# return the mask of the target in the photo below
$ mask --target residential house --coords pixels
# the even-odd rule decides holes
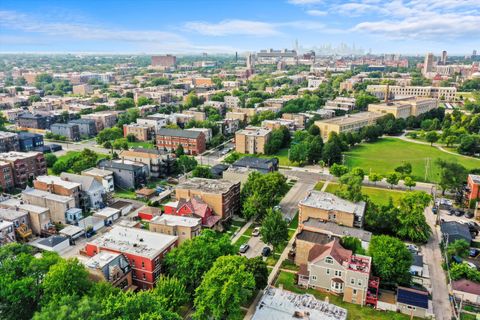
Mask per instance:
[[[93,216],[96,217],[103,219],[104,223],[105,226],[109,226],[113,224],[113,222],[117,220],[121,217],[121,213],[120,210],[114,208],[108,207],[106,207],[94,213]]]
[[[61,179],[65,181],[72,182],[80,184],[80,188],[82,196],[82,202],[79,206],[86,211],[92,209],[96,209],[100,208],[104,206],[104,201],[105,189],[101,183],[97,181],[94,177],[74,174],[63,172],[60,176]]]
[[[143,220],[147,220],[149,221],[153,219],[154,217],[162,215],[161,209],[156,207],[144,206],[138,210],[138,217]]]
[[[102,160],[98,162],[97,167],[103,170],[107,170],[113,172],[114,182],[115,186],[125,189],[135,189],[146,183],[148,174],[148,166],[142,163],[125,160]]]
[[[50,217],[50,211],[48,208],[30,204],[25,203],[22,201],[15,198],[11,198],[5,201],[0,202],[0,207],[15,210],[19,209],[19,210],[27,212],[29,216],[30,225],[34,234],[38,236],[42,235],[43,232],[50,229],[52,225]]]
[[[191,178],[177,185],[175,192],[176,200],[185,199],[190,199],[196,196],[212,209],[215,214],[221,217],[222,221],[230,219],[235,214],[237,214],[240,208],[240,183],[233,183],[227,180],[219,179]]]
[[[77,124],[69,123],[55,123],[50,126],[50,129],[53,134],[55,134],[66,137],[68,140],[75,141],[79,141],[81,137],[80,136],[79,126]]]
[[[130,202],[128,201],[118,200],[108,206],[111,208],[113,208],[119,210],[121,216],[126,216],[132,209],[133,211],[133,204]]]
[[[251,156],[247,156],[239,159],[232,164],[232,168],[241,168],[239,167],[255,170],[261,173],[267,173],[271,172],[278,171],[279,163],[278,158],[260,158]]]
[[[195,196],[188,200],[184,199],[180,199],[174,202],[169,202],[164,205],[164,215],[173,215],[186,217],[201,218],[201,225],[206,228],[211,228],[215,226],[221,218],[219,215],[215,215],[212,209],[203,201],[199,197]]]
[[[472,240],[472,235],[471,237],[470,231],[467,225],[456,221],[446,221],[441,223],[440,227],[444,241],[448,244],[454,242],[458,240],[464,240],[470,244]]]
[[[156,134],[159,130],[167,125],[167,119],[165,118],[151,118],[147,117],[145,118],[137,118],[136,123],[140,125],[144,125],[153,128],[153,129]]]
[[[125,290],[132,290],[136,288],[132,284],[132,269],[126,257],[121,253],[105,251],[100,251],[100,252],[84,262],[90,275],[90,279],[97,282],[104,281],[108,282],[113,286]]]
[[[96,128],[97,132],[99,132],[104,129],[114,127],[117,121],[117,113],[113,111],[104,111],[102,112],[96,112],[92,114],[82,115],[81,116],[82,119],[90,119],[95,121]]]
[[[355,203],[349,201],[341,198],[330,193],[312,190],[306,197],[306,198],[299,202],[299,221],[300,225],[309,218],[316,218],[324,221],[328,221],[350,227],[362,227],[363,225],[365,208],[366,204],[362,201]]]
[[[22,200],[29,204],[49,208],[51,221],[54,223],[59,223],[66,224],[66,211],[71,208],[75,208],[75,199],[70,196],[63,196],[44,191],[31,188],[26,188],[22,193]]]
[[[464,299],[466,302],[471,303],[476,305],[480,305],[480,283],[465,279],[460,279],[451,283],[453,291],[454,296],[459,300]]]
[[[82,175],[86,176],[90,176],[94,178],[99,182],[101,183],[104,188],[106,192],[113,192],[114,190],[114,183],[113,172],[108,170],[104,170],[96,168],[91,168],[81,172]]]
[[[83,218],[82,209],[78,208],[71,208],[66,211],[65,212],[65,218],[67,223],[70,224],[78,224],[78,220],[79,221]]]
[[[375,306],[378,299],[379,278],[370,278],[371,272],[371,257],[355,254],[341,246],[339,239],[335,239],[324,245],[315,244],[310,250],[308,257],[308,263],[300,266],[298,284],[308,287],[332,292],[343,296],[343,301],[351,303],[363,305],[370,304]]]
[[[198,218],[189,217],[172,215],[168,214],[153,217],[149,222],[149,231],[156,232],[171,235],[178,236],[178,244],[180,244],[187,240],[190,240],[197,236],[201,233],[202,223],[202,219]]]
[[[400,312],[412,317],[426,318],[429,310],[429,294],[427,291],[415,289],[414,288],[398,287],[397,290],[397,308]]]
[[[86,255],[91,257],[102,251],[114,252],[123,254],[129,262],[132,268],[132,276],[133,284],[142,289],[149,289],[153,288],[162,271],[162,260],[167,253],[177,246],[178,237],[164,234],[147,231],[140,229],[115,226],[110,231],[95,239],[87,243],[85,250]]]
[[[15,230],[12,222],[6,221],[0,221],[0,246],[10,243],[14,242],[16,241]]]
[[[32,234],[31,226],[29,217],[28,212],[21,210],[18,208],[12,209],[8,209],[0,208],[0,221],[6,221],[12,223],[16,234],[18,239],[27,240]]]
[[[128,135],[132,135],[134,136],[136,141],[147,141],[152,140],[155,134],[154,128],[147,125],[135,123],[131,123],[133,124],[124,124],[123,127],[124,137],[127,137]]]

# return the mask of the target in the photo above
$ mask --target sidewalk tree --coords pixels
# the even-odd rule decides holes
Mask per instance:
[[[206,272],[200,285],[195,292],[194,308],[195,307],[194,319],[236,319],[242,317],[242,313],[241,306],[247,302],[253,294],[255,289],[255,279],[252,273],[247,270],[246,262],[246,258],[242,256],[223,256],[218,258],[210,269]]]
[[[269,271],[266,263],[261,256],[257,256],[259,257],[252,258],[247,260],[246,265],[246,269],[250,272],[251,272],[254,277],[255,281],[255,286],[257,290],[261,290],[265,288],[268,284],[268,281]]]
[[[467,279],[476,282],[480,282],[480,271],[474,269],[469,266],[468,264],[464,263],[452,263],[450,266],[450,277],[454,280]]]
[[[194,168],[192,172],[192,177],[196,177],[203,178],[212,179],[214,178],[212,173],[210,167],[206,166],[198,166]]]
[[[383,177],[379,174],[372,172],[374,173],[372,173],[367,177],[369,177],[369,181],[373,182],[376,185],[377,182],[382,180]]]
[[[400,179],[400,175],[398,173],[394,172],[390,173],[386,176],[386,180],[390,185],[392,189],[394,185],[398,185],[398,183]]]
[[[408,187],[409,187],[410,191],[411,190],[413,186],[414,187],[416,186],[416,182],[409,176],[405,177],[404,181],[404,185]]]
[[[289,157],[289,161],[298,163],[299,165],[303,165],[307,160],[309,149],[309,147],[308,142],[304,141],[302,142],[294,145],[290,147]]]
[[[183,155],[185,155],[184,149],[182,144],[179,144],[176,149],[175,152],[175,154],[177,158]]]
[[[448,244],[447,249],[446,248],[448,258],[451,259],[451,257],[456,256],[463,258],[464,258],[468,257],[469,253],[470,245],[467,241],[466,241],[462,239],[454,241]]]
[[[402,162],[402,165],[399,166],[395,168],[395,172],[399,173],[402,177],[410,175],[412,171],[412,167],[411,163],[407,162]]]
[[[354,202],[358,202],[363,200],[362,188],[362,184],[363,178],[358,175],[354,175],[353,173],[347,173],[340,177],[340,188],[334,193],[338,196],[344,199]]]
[[[347,173],[348,173],[349,169],[345,166],[340,164],[335,163],[330,167],[329,172],[336,177],[340,177]]]
[[[189,302],[189,296],[187,292],[184,284],[175,277],[170,277],[162,275],[157,281],[152,293],[160,299],[164,308],[170,311],[179,311],[179,308]]]
[[[372,258],[374,274],[380,277],[385,284],[400,285],[410,285],[411,275],[409,271],[412,261],[412,255],[403,242],[399,239],[394,237],[383,235],[376,236],[373,236],[370,243],[368,252]]]
[[[322,160],[329,166],[333,165],[335,163],[341,163],[342,157],[342,151],[340,146],[334,142],[327,142],[324,146],[322,152]]]
[[[288,223],[284,220],[281,212],[277,210],[268,209],[265,217],[262,223],[261,232],[263,242],[270,244],[275,248],[281,244],[288,240]]]
[[[446,161],[438,158],[435,162],[436,165],[440,167],[440,180],[439,184],[442,190],[442,195],[444,195],[445,191],[449,190],[454,192],[461,191],[463,187],[463,185],[467,178],[468,172],[466,168],[460,164],[456,162]]]

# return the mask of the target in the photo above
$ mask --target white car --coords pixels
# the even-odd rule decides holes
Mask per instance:
[[[259,236],[260,232],[260,228],[258,227],[256,227],[252,232],[252,236],[256,237]]]
[[[477,270],[477,266],[471,262],[467,261],[462,262],[466,264],[472,269]]]

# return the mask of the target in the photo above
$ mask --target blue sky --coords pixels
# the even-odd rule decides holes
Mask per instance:
[[[242,52],[270,48],[293,48],[296,38],[302,47],[308,48],[328,44],[335,46],[344,43],[377,53],[395,53],[422,54],[428,51],[439,52],[446,49],[449,53],[464,54],[471,53],[473,49],[480,50],[480,0],[400,0],[390,1],[368,0],[342,1],[312,0],[188,0],[128,1],[123,0],[33,1],[19,1],[1,0],[0,5],[0,52],[94,52],[117,53],[151,53]]]

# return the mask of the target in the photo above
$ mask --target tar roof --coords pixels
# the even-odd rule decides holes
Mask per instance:
[[[300,205],[321,209],[326,210],[333,210],[351,213],[357,216],[363,216],[365,208],[365,202],[361,201],[362,202],[355,203],[351,202],[336,196],[330,193],[319,191],[310,191],[306,198],[300,201]]]
[[[233,186],[239,183],[235,183],[222,179],[217,179],[195,178],[191,178],[177,185],[177,189],[187,189],[200,190],[207,193],[212,193],[227,192]]]
[[[372,234],[371,232],[362,229],[343,226],[337,224],[332,222],[326,222],[320,219],[313,218],[309,218],[303,222],[304,226],[317,229],[320,229],[319,232],[325,231],[329,232],[334,235],[342,237],[345,236],[349,236],[354,237],[366,242],[370,242]]]
[[[164,214],[161,216],[157,216],[153,217],[150,223],[163,225],[174,226],[178,226],[193,227],[197,226],[201,224],[201,220],[200,218],[196,218],[181,216],[172,215],[168,214]]]
[[[189,138],[194,139],[198,138],[200,134],[204,134],[201,132],[197,131],[193,131],[178,129],[174,129],[160,128],[162,129],[158,130],[157,136],[171,136]]]

